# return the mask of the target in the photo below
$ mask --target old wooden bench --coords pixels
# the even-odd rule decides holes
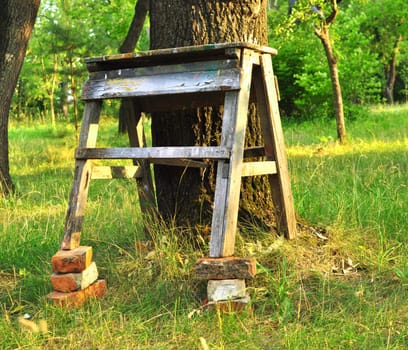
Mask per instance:
[[[90,181],[95,178],[132,177],[137,178],[139,198],[144,212],[148,212],[155,200],[149,164],[156,163],[178,166],[200,166],[199,160],[208,159],[217,162],[217,171],[209,254],[209,258],[222,258],[234,256],[241,178],[245,176],[268,175],[270,182],[278,228],[288,239],[296,235],[296,223],[283,136],[278,106],[278,93],[272,66],[272,56],[276,54],[276,50],[247,43],[226,43],[200,46],[174,48],[90,58],[86,60],[89,77],[83,88],[85,107],[79,141],[75,156],[76,160],[74,180],[70,197],[61,249],[70,250],[79,247],[82,226]],[[140,121],[142,112],[168,111],[220,104],[224,105],[221,143],[217,146],[146,147]],[[130,148],[97,148],[96,144],[102,103],[108,99],[123,99],[133,111],[127,120]],[[264,144],[262,151],[265,157],[263,161],[245,161],[244,139],[250,98],[255,98],[260,118]],[[96,159],[132,159],[134,167],[96,166],[92,162]],[[256,97],[250,95],[252,85]]]

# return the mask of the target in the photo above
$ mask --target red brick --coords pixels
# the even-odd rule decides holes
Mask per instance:
[[[51,261],[52,267],[54,272],[59,273],[77,273],[81,272],[87,268],[91,264],[92,260],[92,247],[88,246],[81,246],[71,250],[60,250],[52,257]]]
[[[48,294],[47,297],[52,303],[53,305],[63,307],[80,307],[88,300],[92,298],[99,298],[103,297],[106,292],[107,286],[106,280],[100,279],[85,289],[74,292],[66,293],[59,292],[55,291]]]
[[[50,279],[53,287],[55,291],[62,292],[71,292],[86,288],[93,283],[98,279],[98,274],[97,267],[94,261],[90,266],[83,271],[79,273],[62,273],[64,274],[56,273],[52,274]]]

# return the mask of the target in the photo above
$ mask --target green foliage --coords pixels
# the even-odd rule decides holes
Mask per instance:
[[[408,3],[403,0],[372,0],[369,5],[356,2],[353,7],[355,11],[360,11],[365,10],[367,17],[366,21],[361,26],[362,31],[366,33],[370,33],[372,37],[371,47],[372,51],[376,53],[383,64],[388,64],[392,56],[398,37],[401,35],[405,37],[408,30],[408,24],[406,20],[408,13]]]
[[[321,59],[317,61],[316,56],[309,52],[304,55],[302,70],[301,70],[293,75],[296,79],[296,84],[301,87],[304,92],[304,94],[295,100],[296,107],[301,111],[301,115],[306,115],[310,117],[324,118],[331,116],[333,108],[332,97],[332,91],[329,73],[327,68],[323,68],[327,64],[325,61],[325,57],[318,57]]]
[[[85,57],[117,53],[120,45],[125,37],[134,12],[134,3],[123,0],[100,1],[94,0],[79,1],[75,0],[62,0],[54,1],[46,0],[42,3],[15,95],[11,117],[16,119],[29,118],[40,118],[44,120],[50,120],[53,108],[57,117],[74,119],[73,98],[79,99],[81,92],[81,87],[87,77],[84,62]],[[148,32],[144,30],[136,49],[146,49],[148,45]]]
[[[403,1],[394,2],[391,8],[393,14],[389,17],[382,1],[359,1],[342,1],[339,5],[339,15],[330,28],[331,39],[335,46],[344,103],[346,119],[356,119],[361,105],[380,102],[385,84],[383,61],[377,48],[381,47],[382,56],[391,54],[393,49],[378,35],[390,31],[391,36],[384,39],[389,43],[395,42],[395,33],[403,33],[398,64],[399,85],[396,89],[401,99],[405,100],[406,82],[405,72],[406,68],[406,39],[404,35],[406,23],[403,19],[408,4]],[[279,54],[274,61],[274,68],[280,82],[281,101],[280,106],[284,116],[300,119],[306,119],[327,117],[331,118],[333,114],[332,91],[327,61],[320,43],[313,33],[313,28],[322,21],[319,13],[327,11],[327,2],[311,1],[298,1],[289,17],[286,8],[272,9],[268,12],[270,45],[279,49]],[[374,28],[381,27],[376,34]]]
[[[363,22],[370,20],[368,15],[363,11],[357,11],[353,6],[349,6],[341,11],[337,20],[337,24],[335,33],[338,40],[338,52],[340,76],[342,86],[342,90],[347,106],[354,104],[362,105],[375,103],[380,101],[382,85],[380,77],[382,70],[381,64],[378,60],[376,54],[367,49],[373,39],[366,33],[361,32],[360,28]]]

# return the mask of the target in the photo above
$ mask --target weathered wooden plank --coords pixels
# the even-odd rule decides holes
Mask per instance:
[[[229,169],[229,162],[222,160],[217,162],[216,186],[214,196],[214,203],[210,241],[210,257],[223,257],[224,255],[223,249],[225,237],[224,218],[226,214],[228,181]],[[221,145],[231,147],[232,142],[229,136],[234,133],[234,126],[237,113],[238,93],[236,92],[226,93],[225,99],[221,141]],[[227,176],[223,176],[226,171]],[[228,255],[234,255],[232,253]]]
[[[140,160],[133,159],[133,164],[139,166],[140,172],[140,176],[136,177],[136,181],[139,200],[139,203],[142,213],[151,216],[155,216],[157,211],[156,208],[156,200],[151,171],[150,170],[150,164],[146,159]],[[143,124],[143,119],[144,117],[138,105],[134,99],[122,100],[121,108],[125,108],[126,111],[125,116],[129,141],[131,147],[145,147],[146,143]],[[147,229],[144,229],[147,237],[149,234]]]
[[[146,51],[97,57],[93,57],[85,59],[86,64],[89,71],[129,67],[164,64],[168,64],[171,62],[181,62],[198,60],[203,61],[206,59],[215,59],[238,58],[242,48],[248,48],[260,53],[268,53],[272,55],[277,55],[277,50],[273,48],[242,42],[237,42],[233,43],[226,43],[191,46]]]
[[[85,104],[83,119],[81,126],[80,134],[78,142],[78,147],[93,147],[96,143],[99,126],[100,110],[101,112],[102,102],[100,101],[96,101]]]
[[[69,201],[69,205],[65,220],[64,237],[61,245],[61,249],[69,250],[76,248],[80,245],[80,239],[88,193],[92,166],[89,160],[77,160],[75,165],[74,178]]]
[[[252,56],[253,52],[249,50],[243,50],[242,57],[242,65],[243,75],[240,82],[240,89],[237,93],[231,92],[226,94],[222,130],[221,145],[231,149],[231,154],[228,164],[228,176],[226,179],[222,173],[225,166],[225,162],[218,162],[216,186],[210,244],[210,257],[224,257],[233,255],[234,251],[238,214],[241,179],[245,134],[247,122],[247,116],[250,93],[253,63]]]
[[[140,177],[142,173],[139,166],[93,166],[92,171],[92,179],[130,179]]]
[[[154,159],[175,159],[179,158],[194,159],[228,159],[230,155],[230,150],[226,147],[217,147],[219,146],[207,147],[181,146],[177,146],[175,147],[147,147],[141,148],[137,147],[121,148],[78,148],[76,151],[76,158],[79,159]]]
[[[159,165],[177,166],[180,167],[204,168],[208,168],[210,164],[201,161],[197,161],[189,159],[149,159],[149,162]]]
[[[250,176],[257,176],[262,175],[275,174],[277,173],[276,162],[274,161],[260,161],[258,162],[244,162],[242,166],[242,172],[241,176],[243,177]]]
[[[66,216],[65,222],[64,233],[61,245],[61,249],[68,250],[79,247],[80,243],[80,237],[87,199],[92,167],[88,160],[76,160],[74,177],[69,200],[69,205]],[[80,148],[85,147],[94,147],[96,144],[96,139],[101,108],[102,101],[94,101],[85,104],[84,115],[78,144]]]
[[[270,55],[262,55],[261,60],[261,69],[254,70],[254,82],[256,91],[258,108],[260,116],[263,135],[266,158],[268,160],[275,160],[278,174],[269,176],[269,180],[272,188],[272,195],[276,214],[278,229],[284,232],[286,238],[293,238],[296,234],[296,220],[287,161],[283,133],[280,118],[271,58]]]
[[[225,257],[227,258],[202,258],[197,260],[195,267],[195,278],[207,280],[228,279],[252,279],[256,274],[256,260],[253,258]]]
[[[219,70],[188,72],[128,77],[123,78],[96,80],[88,80],[83,87],[82,99],[89,100],[107,99],[148,96],[154,96],[191,93],[202,93],[216,91],[229,91],[239,89],[240,69],[228,69],[226,70]]]
[[[122,68],[106,70],[102,71],[90,72],[88,80],[104,80],[119,79],[141,77],[146,77],[156,75],[173,75],[181,73],[190,72],[196,74],[199,72],[216,71],[240,68],[239,67],[239,61],[236,59],[233,60],[229,59],[225,60],[215,60],[174,64],[170,64],[155,66],[149,66],[130,68]]]

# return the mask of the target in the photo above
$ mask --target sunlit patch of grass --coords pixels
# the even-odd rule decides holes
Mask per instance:
[[[396,104],[392,105],[384,104],[379,104],[375,105],[371,105],[369,109],[370,113],[374,114],[379,113],[383,114],[386,116],[392,116],[396,114],[402,114],[406,116],[408,112],[408,108],[407,104]]]
[[[341,145],[331,139],[320,138],[319,142],[307,144],[293,144],[288,147],[288,151],[296,206],[300,216],[316,223],[372,232],[382,244],[383,249],[388,252],[389,240],[404,241],[406,233],[405,222],[405,214],[408,209],[407,173],[408,169],[408,139],[406,133],[408,122],[408,107],[403,107],[372,112],[367,117],[355,121],[349,125],[350,133],[360,136],[350,140],[346,145]],[[297,126],[302,129],[303,125]]]
[[[377,153],[380,158],[383,153],[392,152],[408,152],[408,139],[396,140],[387,142],[383,140],[378,140],[369,142],[361,140],[344,145],[339,144],[334,142],[326,144],[320,144],[304,146],[296,145],[288,147],[288,154],[289,158],[295,157],[338,156],[358,154],[362,155],[370,152]]]
[[[326,225],[336,223],[361,229],[368,228],[373,224],[379,228],[384,227],[394,238],[406,231],[403,224],[408,200],[406,175],[408,168],[408,142],[397,141],[389,144],[382,142],[360,143],[342,147],[336,145],[323,147],[317,150],[311,147],[293,147],[289,148],[291,171],[296,204],[300,215],[308,218],[315,222],[322,222]]]

